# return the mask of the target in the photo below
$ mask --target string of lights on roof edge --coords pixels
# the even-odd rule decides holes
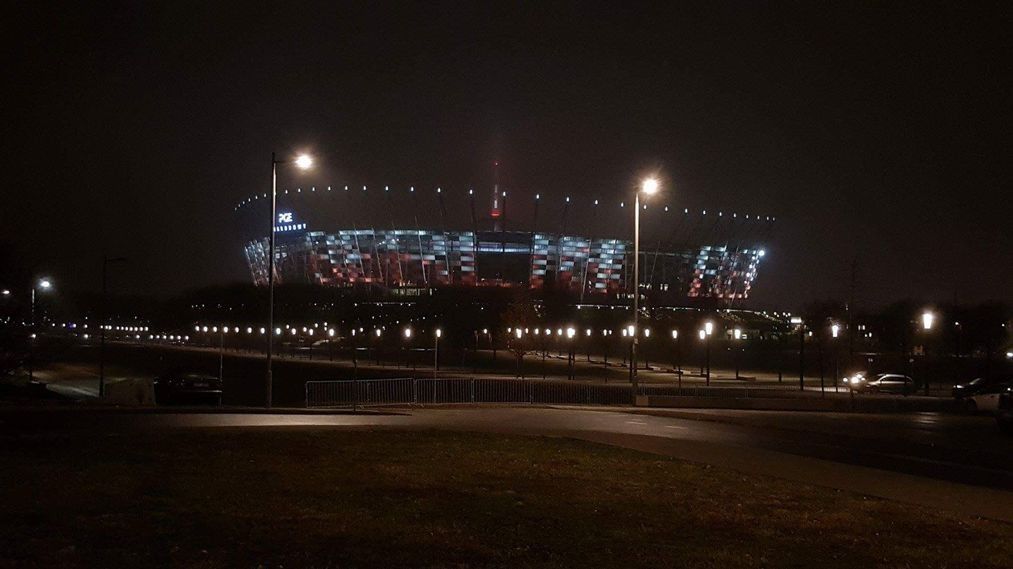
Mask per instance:
[[[252,205],[261,199],[267,199],[267,193],[253,195],[239,202],[234,208],[234,213],[243,208]],[[776,222],[776,216],[770,216],[746,214],[741,216],[746,220]],[[298,194],[303,193],[303,188],[298,187],[293,190],[287,189],[283,191],[279,191],[279,195]],[[659,206],[665,213],[679,209],[668,205]],[[320,194],[333,193],[333,186],[327,186],[326,190],[321,189]],[[534,201],[538,202],[542,200],[542,193],[535,193]],[[316,186],[312,186],[305,193],[318,193]],[[736,212],[732,212],[729,217],[737,220],[740,215]],[[438,187],[434,189],[436,194],[443,194],[442,187]],[[594,198],[592,206],[600,206],[600,200]],[[564,203],[571,203],[571,196],[564,196]],[[625,201],[619,201],[618,205],[621,209],[626,207]],[[474,196],[474,188],[469,188],[467,195]],[[349,186],[345,185],[339,191],[349,192]],[[725,211],[718,211],[717,217],[725,217]],[[415,186],[409,186],[409,193],[415,193]],[[690,208],[682,208],[684,214],[689,215]],[[708,209],[701,209],[701,215],[708,215]],[[384,193],[391,191],[389,186],[384,186]],[[648,204],[642,204],[643,210],[648,210]],[[367,186],[363,185],[361,191],[367,191]],[[507,196],[505,190],[502,195]]]

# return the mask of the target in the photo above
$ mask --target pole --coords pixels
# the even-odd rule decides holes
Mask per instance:
[[[272,171],[271,214],[269,226],[269,271],[268,280],[269,288],[268,331],[268,338],[266,358],[267,366],[265,382],[266,395],[265,407],[270,409],[272,404],[273,374],[273,348],[274,326],[274,293],[275,259],[275,226],[277,202],[276,171],[277,163],[275,153],[272,152],[271,159]]]
[[[682,373],[681,366],[681,344],[677,338],[676,345],[676,370],[678,382],[678,387],[681,396]]]
[[[223,369],[224,347],[224,340],[225,330],[224,325],[220,330],[220,339],[219,362],[219,371],[218,378],[220,382],[223,381]]]
[[[433,376],[435,381],[437,378],[437,372],[439,369],[439,359],[438,361],[439,353],[439,336],[437,336],[435,340],[434,347],[434,361]]]
[[[640,222],[640,214],[639,189],[635,194],[634,253],[633,319],[633,337],[631,347],[630,363],[631,369],[630,373],[635,393],[637,390],[637,353],[639,334],[639,244]]]
[[[706,349],[706,385],[709,386],[710,379],[711,373],[710,358],[711,348],[711,340],[709,334],[705,339]]]
[[[33,283],[31,291],[30,314],[30,324],[31,324],[29,336],[29,356],[28,361],[29,381],[30,383],[34,381],[34,348],[36,331],[35,312],[35,301],[36,293],[35,286]]]
[[[800,390],[804,391],[804,328],[801,324],[799,327],[799,342],[800,340],[799,349],[799,374]]]
[[[740,359],[739,361],[740,356],[739,349],[736,345],[735,350],[735,379],[738,380],[740,379]]]

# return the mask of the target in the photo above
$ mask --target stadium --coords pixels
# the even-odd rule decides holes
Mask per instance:
[[[440,287],[525,287],[535,291],[563,291],[588,303],[624,298],[633,281],[632,204],[625,202],[608,203],[594,198],[504,190],[496,183],[489,191],[379,187],[317,187],[280,190],[274,229],[276,236],[276,282],[378,290],[395,295],[407,296]],[[640,280],[643,291],[657,303],[673,305],[709,300],[726,305],[749,296],[776,219],[770,216],[733,212],[679,209],[658,202],[642,205]],[[253,283],[267,285],[269,240],[265,234],[270,208],[269,194],[259,194],[243,200],[234,207],[246,236],[244,250]]]

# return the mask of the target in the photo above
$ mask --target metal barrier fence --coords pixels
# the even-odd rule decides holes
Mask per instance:
[[[777,397],[811,397],[820,391],[809,386],[805,392],[799,391],[797,386],[784,385],[746,386],[662,385],[641,383],[636,390],[628,383],[593,383],[561,380],[458,378],[391,378],[379,379],[309,381],[305,385],[305,407],[348,407],[386,405],[494,403],[511,403],[620,406],[634,404],[634,394],[645,396],[676,396],[746,398]],[[838,395],[847,397],[847,392],[842,390]],[[834,395],[834,390],[827,390],[827,395]]]
[[[337,380],[333,381],[308,381],[305,386],[305,407],[352,407],[378,405],[480,403],[508,403],[594,405],[632,405],[634,389],[628,384],[594,384],[574,382],[505,379],[456,378],[398,378],[390,379]]]

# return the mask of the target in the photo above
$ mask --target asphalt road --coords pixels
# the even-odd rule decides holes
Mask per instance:
[[[139,429],[224,428],[352,428],[439,429],[571,437],[677,457],[688,460],[899,500],[964,513],[1013,521],[1013,439],[1001,435],[987,417],[958,417],[929,413],[895,415],[790,413],[786,412],[602,410],[525,407],[488,407],[484,408],[412,409],[390,414],[127,412],[107,410],[41,410],[7,409],[0,411],[0,436],[44,436],[48,434],[128,433]]]

